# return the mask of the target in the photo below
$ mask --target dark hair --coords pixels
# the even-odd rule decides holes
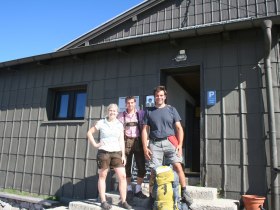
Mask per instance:
[[[135,96],[128,96],[125,98],[125,102],[126,102],[131,99],[134,99],[134,102],[136,102],[136,100]]]
[[[155,96],[157,92],[162,91],[164,91],[164,94],[166,97],[167,93],[165,86],[157,86],[156,88],[155,86],[153,93],[154,93],[154,97]]]

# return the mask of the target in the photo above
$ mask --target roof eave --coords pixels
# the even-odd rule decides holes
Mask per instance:
[[[97,27],[91,30],[85,34],[57,49],[57,51],[65,50],[70,48],[71,47],[76,46],[83,43],[86,40],[90,38],[90,39],[94,37],[98,36],[103,33],[126,21],[139,14],[151,8],[165,0],[147,0],[126,11],[118,16],[113,18],[112,19]]]
[[[199,26],[167,31],[150,34],[146,35],[120,39],[105,43],[70,49],[55,52],[24,58],[14,60],[0,63],[0,68],[3,69],[15,66],[34,62],[36,63],[47,60],[51,59],[77,55],[91,52],[104,50],[123,47],[131,45],[135,45],[153,42],[156,41],[161,41],[171,39],[176,39],[185,37],[192,37],[202,35],[211,34],[229,31],[246,29],[258,27],[261,27],[261,24],[264,19],[271,19],[275,25],[280,24],[280,15],[267,18],[257,19],[247,18],[246,20],[238,21],[228,21],[223,23],[219,23],[208,25],[203,25]]]

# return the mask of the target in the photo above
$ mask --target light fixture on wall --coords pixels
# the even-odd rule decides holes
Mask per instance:
[[[179,50],[179,52],[177,56],[175,58],[176,63],[177,62],[186,61],[187,57],[186,52],[185,50]]]

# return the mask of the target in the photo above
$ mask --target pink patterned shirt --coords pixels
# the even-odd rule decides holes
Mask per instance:
[[[138,130],[138,126],[136,124],[138,122],[137,118],[137,114],[136,113],[128,114],[126,111],[124,112],[119,113],[117,118],[118,118],[123,125],[124,126],[125,134],[127,137],[131,138],[135,138],[140,136],[140,132],[142,132]],[[144,115],[144,111],[142,110],[137,110],[138,114],[139,112],[140,129],[142,129],[142,124]],[[129,126],[125,126],[130,123],[136,123],[134,124],[136,125]],[[124,118],[125,115],[125,120]]]

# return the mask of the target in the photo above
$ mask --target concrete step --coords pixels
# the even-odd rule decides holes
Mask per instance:
[[[216,188],[206,187],[188,186],[187,185],[187,189],[190,193],[193,199],[204,199],[208,200],[217,199],[218,195],[217,189]],[[149,183],[143,183],[142,186],[142,190],[145,195],[149,196]],[[133,189],[135,188],[134,184],[136,183],[132,184]]]
[[[42,199],[44,198],[35,197],[20,195],[13,194],[2,192],[0,192],[0,198],[5,198],[7,199],[20,201],[32,203],[36,203],[41,204],[47,207],[58,205],[59,203],[58,201],[48,200]]]
[[[186,178],[186,181],[187,185],[192,186],[199,186],[200,184],[200,177],[194,176],[190,176]]]
[[[69,210],[102,210],[101,205],[101,203],[96,199],[87,199],[89,200],[79,201],[74,201],[69,203]],[[117,205],[112,205],[112,209],[110,210],[125,210]],[[133,207],[134,210],[147,210],[146,208],[140,207]]]
[[[203,187],[187,186],[188,191],[189,191],[191,196],[194,200],[194,207],[191,209],[202,210],[210,209],[217,210],[223,209],[228,210],[236,210],[238,205],[235,204],[239,204],[239,201],[235,200],[225,199],[219,199],[218,196],[217,188]],[[118,193],[116,192],[109,192],[111,193],[106,193],[106,199],[111,203],[115,205],[117,205],[120,201],[120,197]],[[133,206],[143,207],[147,209],[148,209],[149,205],[149,198],[147,199],[140,199],[136,197],[134,197],[133,202]],[[143,190],[144,194],[148,195],[144,190],[144,189],[148,189],[144,187],[143,186]]]
[[[68,206],[60,206],[59,207],[49,208],[46,209],[50,210],[68,210],[69,209]]]
[[[120,201],[120,194],[119,196],[118,192],[109,192],[111,193],[106,193],[106,200],[110,203],[114,205],[118,205],[118,204]],[[146,208],[149,207],[149,203],[150,199],[149,198],[143,199],[139,199],[141,198],[134,197],[133,200],[132,204],[131,202],[130,204],[134,206]]]
[[[188,192],[189,190],[191,197],[195,200],[191,207],[192,210],[237,210],[239,205],[239,201],[235,200],[225,199],[218,199],[218,193],[216,188],[204,187],[187,186]],[[99,199],[89,199],[91,200],[80,201],[76,201],[70,202],[69,206],[69,210],[101,210]],[[141,199],[134,197],[132,204],[135,210],[150,210],[150,204],[149,206],[150,198],[145,199]],[[123,209],[118,206],[120,199],[120,195],[115,191],[106,193],[106,199],[109,203],[113,205],[113,209]],[[148,184],[143,184],[143,193],[148,195]]]
[[[237,200],[223,199],[208,200],[198,199],[194,199],[194,202],[190,208],[192,209],[190,210],[238,210],[239,208],[239,203]],[[70,202],[68,210],[101,210],[100,203],[97,199],[90,199],[88,200],[82,201],[78,201]],[[149,210],[149,208],[148,207],[134,206],[133,209],[136,210]],[[113,205],[113,206],[112,210],[123,210],[123,208],[116,206],[118,205]]]
[[[192,169],[188,168],[186,168],[184,169],[186,180],[187,185],[194,186],[199,186],[200,184],[200,172],[194,172],[190,170]]]
[[[193,199],[199,199],[210,200],[214,200],[218,198],[218,193],[216,188],[206,187],[187,186],[187,190],[190,194]]]
[[[202,199],[194,199],[194,203],[190,206],[191,210],[238,210],[239,208],[239,202],[238,200],[224,199],[205,200]]]

